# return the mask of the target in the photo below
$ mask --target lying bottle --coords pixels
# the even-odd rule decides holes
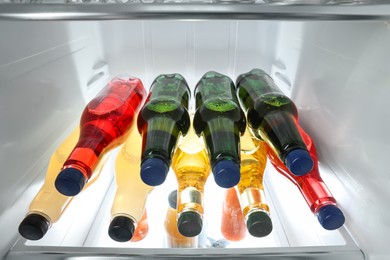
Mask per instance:
[[[318,167],[318,160],[316,150],[314,143],[308,134],[298,125],[298,129],[304,140],[310,152],[310,154],[314,161],[314,167],[309,173],[303,176],[296,176],[291,173],[279,159],[275,154],[273,150],[267,147],[267,154],[270,161],[277,171],[286,177],[297,186],[309,206],[311,211],[317,216],[319,222],[324,229],[331,230],[337,229],[343,225],[345,221],[345,217],[341,210],[337,207],[335,198],[333,197],[320,175]]]
[[[272,221],[271,221],[269,208],[265,200],[263,181],[264,170],[265,170],[267,159],[266,147],[265,143],[252,136],[247,129],[244,135],[241,139],[241,179],[237,186],[240,196],[241,207],[244,215],[247,228],[250,234],[255,237],[264,237],[271,233],[272,229]]]
[[[57,191],[54,185],[54,181],[67,157],[72,150],[79,137],[79,128],[77,127],[57,149],[51,157],[44,182],[42,186],[30,204],[28,213],[19,226],[19,233],[25,238],[31,240],[39,240],[45,235],[52,224],[58,221],[74,197],[64,196]],[[99,164],[95,171],[94,177],[91,180],[84,188],[86,188],[95,181],[100,174],[106,160],[104,159]]]
[[[299,176],[306,174],[313,168],[313,161],[304,142],[301,137],[297,128],[298,114],[297,108],[291,99],[284,95],[280,89],[275,84],[270,76],[260,69],[254,69],[249,72],[241,75],[237,79],[237,93],[242,106],[247,115],[248,124],[252,132],[255,136],[264,140],[273,151],[293,174]]]
[[[115,163],[115,171],[116,191],[111,210],[111,222],[108,231],[109,236],[114,240],[120,242],[125,242],[131,240],[139,222],[144,213],[146,201],[149,194],[154,188],[145,184],[144,184],[140,177],[141,146],[142,142],[142,138],[138,132],[137,127],[133,127],[127,139],[118,153]]]
[[[175,190],[170,193],[168,198],[169,206],[166,214],[166,218],[164,223],[164,227],[166,232],[166,247],[171,248],[192,248],[197,246],[197,237],[187,237],[182,235],[179,231],[177,225],[177,209],[176,211],[177,205],[177,190]]]
[[[203,225],[203,215],[204,211],[203,204],[204,185],[210,173],[210,167],[206,151],[200,140],[196,135],[192,127],[185,138],[183,143],[179,145],[173,157],[172,168],[176,176],[178,184],[178,193],[177,212],[178,216],[177,225],[179,232],[186,237],[193,237],[198,235],[201,233]]]
[[[232,241],[239,241],[245,238],[247,230],[244,219],[244,216],[240,204],[236,189],[234,188],[230,188],[225,191],[223,204],[222,208],[221,227],[221,232],[225,239]]]
[[[147,212],[146,207],[141,218],[138,222],[133,234],[132,239],[131,237],[130,242],[136,242],[140,241],[144,239],[148,233],[149,229],[149,226],[147,216]]]
[[[235,92],[235,88],[234,84],[229,77],[215,72],[207,72],[200,80],[195,88],[196,110],[193,123],[196,132],[198,136],[203,136],[207,149],[211,166],[215,181],[219,187],[227,188],[235,186],[240,181],[240,136],[244,133],[246,125],[245,116],[241,109]]]
[[[138,129],[143,138],[141,164],[141,177],[144,183],[151,186],[157,186],[161,184],[165,181],[171,163],[172,155],[177,145],[178,138],[182,135],[186,135],[190,126],[190,120],[188,110],[190,95],[190,90],[184,78],[178,74],[159,75],[151,85],[150,92],[147,100],[138,117]]]
[[[94,170],[105,153],[124,142],[128,132],[133,123],[133,118],[142,104],[146,93],[141,81],[136,78],[126,78],[115,78],[109,82],[107,86],[100,91],[96,97],[89,102],[83,112],[80,122],[80,136],[77,143],[62,167],[61,171],[55,181],[55,186],[58,191],[64,195],[69,196],[77,195],[81,191],[85,184],[91,177]]]

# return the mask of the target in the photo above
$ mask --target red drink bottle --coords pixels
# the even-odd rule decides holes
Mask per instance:
[[[55,186],[58,191],[64,195],[69,196],[77,195],[82,189],[85,184],[91,177],[93,171],[104,154],[116,146],[123,143],[134,121],[134,116],[139,110],[146,95],[146,92],[140,79],[130,77],[115,78],[108,83],[106,87],[101,90],[96,97],[89,102],[83,112],[80,122],[80,137],[76,145],[65,162],[55,182]]]
[[[247,229],[244,217],[236,189],[234,187],[226,190],[222,209],[221,228],[221,232],[225,239],[232,241],[239,241],[243,239],[246,235]]]
[[[296,185],[305,199],[311,210],[317,217],[322,227],[328,230],[332,230],[337,229],[343,225],[345,221],[345,218],[341,210],[337,207],[335,198],[334,198],[321,178],[318,167],[318,160],[316,150],[314,143],[308,134],[298,125],[297,126],[299,131],[310,153],[311,158],[313,159],[314,165],[311,171],[305,175],[301,176],[297,176],[291,173],[287,168],[275,154],[271,148],[267,145],[267,155],[275,169],[286,177]]]

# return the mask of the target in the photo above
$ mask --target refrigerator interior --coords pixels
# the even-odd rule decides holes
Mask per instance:
[[[390,195],[390,170],[386,160],[390,150],[390,101],[390,77],[390,24],[386,21],[284,21],[202,20],[198,21],[150,20],[125,20],[121,21],[0,21],[0,160],[2,167],[0,177],[0,256],[12,259],[35,259],[75,257],[133,257],[216,256],[233,259],[242,256],[258,258],[284,257],[314,259],[389,259],[390,249],[386,245],[390,230],[390,211],[387,206]],[[42,184],[50,155],[77,123],[83,107],[111,78],[124,73],[139,77],[147,90],[155,77],[163,73],[179,73],[184,76],[192,90],[203,74],[212,70],[228,75],[233,79],[255,67],[263,69],[272,76],[279,87],[294,100],[299,110],[300,122],[316,143],[322,176],[346,217],[345,226],[335,231],[327,231],[322,228],[305,203],[297,188],[268,165],[265,180],[267,201],[270,205],[274,231],[266,238],[251,238],[248,233],[244,241],[227,243],[225,248],[165,249],[163,224],[167,205],[167,195],[176,185],[173,173],[169,172],[167,182],[154,189],[147,201],[149,233],[145,240],[135,243],[116,243],[107,236],[111,204],[114,194],[113,169],[114,151],[97,182],[75,198],[60,220],[52,226],[44,238],[39,241],[27,241],[19,236],[16,228],[27,212],[29,204]],[[210,175],[205,190],[207,227],[203,239],[220,239],[220,207],[224,190],[216,186]]]

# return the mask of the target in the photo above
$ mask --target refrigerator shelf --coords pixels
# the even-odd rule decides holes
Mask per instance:
[[[143,249],[119,248],[78,248],[70,247],[66,248],[60,247],[38,247],[20,248],[22,251],[11,251],[6,260],[15,260],[28,259],[33,260],[37,259],[41,260],[70,259],[130,259],[180,259],[184,258],[193,259],[228,259],[307,259],[326,260],[330,259],[337,260],[361,260],[365,259],[363,253],[359,250],[355,248],[344,246],[334,246],[332,247],[312,247],[290,248],[269,248],[257,249],[253,248],[247,249],[215,249],[211,250],[207,249]]]
[[[270,4],[242,1],[242,2],[218,0],[219,3],[196,2],[192,1],[179,3],[158,3],[154,0],[150,0],[150,3],[138,3],[132,2],[122,3],[108,3],[94,2],[76,4],[74,3],[60,3],[53,1],[53,3],[43,1],[39,4],[19,3],[10,3],[0,2],[0,20],[118,20],[158,19],[175,20],[213,20],[218,19],[223,20],[227,19],[248,20],[294,20],[298,21],[309,20],[386,20],[390,19],[390,6],[389,1],[378,1],[370,2],[376,4],[329,4],[325,5],[307,4]],[[365,3],[365,1],[351,1],[357,3]],[[350,1],[337,1],[339,3],[352,2]],[[283,2],[281,1],[268,1],[271,2]],[[293,1],[283,1],[286,2],[295,2]]]
[[[355,243],[345,227],[332,231],[325,230],[319,225],[294,185],[268,165],[264,177],[266,198],[269,205],[274,229],[271,234],[262,238],[253,238],[248,233],[243,240],[238,242],[226,241],[220,233],[220,204],[223,199],[223,189],[215,185],[212,177],[207,181],[205,189],[205,227],[198,239],[198,248],[165,248],[164,227],[165,214],[167,206],[167,194],[176,187],[176,180],[172,171],[169,172],[166,182],[152,191],[148,198],[146,207],[148,216],[149,230],[148,234],[142,241],[121,243],[114,241],[108,236],[107,232],[111,217],[110,210],[115,192],[115,185],[113,171],[116,152],[113,152],[98,180],[90,187],[75,198],[69,206],[60,220],[52,225],[48,232],[40,241],[29,241],[21,237],[6,256],[6,260],[29,259],[121,259],[132,257],[131,259],[213,258],[242,259],[246,258],[263,259],[279,259],[283,258],[298,259],[306,258],[320,260],[330,259],[341,260],[354,260],[365,259],[363,252]],[[324,163],[320,168],[328,177],[332,177],[333,173]],[[210,240],[222,241],[219,243],[210,243]]]

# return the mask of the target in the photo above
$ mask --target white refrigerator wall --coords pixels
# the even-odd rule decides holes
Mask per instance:
[[[346,215],[346,228],[368,259],[388,259],[390,251],[386,246],[390,230],[390,211],[386,205],[390,195],[390,168],[387,164],[387,156],[390,152],[390,123],[390,103],[387,98],[390,94],[390,26],[385,22],[293,22],[271,21],[113,21],[89,22],[0,22],[0,160],[2,168],[0,175],[0,257],[6,253],[18,237],[17,228],[27,210],[29,204],[42,182],[48,158],[60,141],[74,126],[84,105],[109,78],[125,73],[141,78],[147,90],[155,77],[162,73],[181,73],[187,80],[192,89],[203,74],[210,69],[229,75],[234,81],[239,74],[257,67],[267,71],[284,91],[291,96],[298,106],[302,125],[314,139],[319,153],[320,163],[329,167],[331,171],[323,173],[323,177]]]

